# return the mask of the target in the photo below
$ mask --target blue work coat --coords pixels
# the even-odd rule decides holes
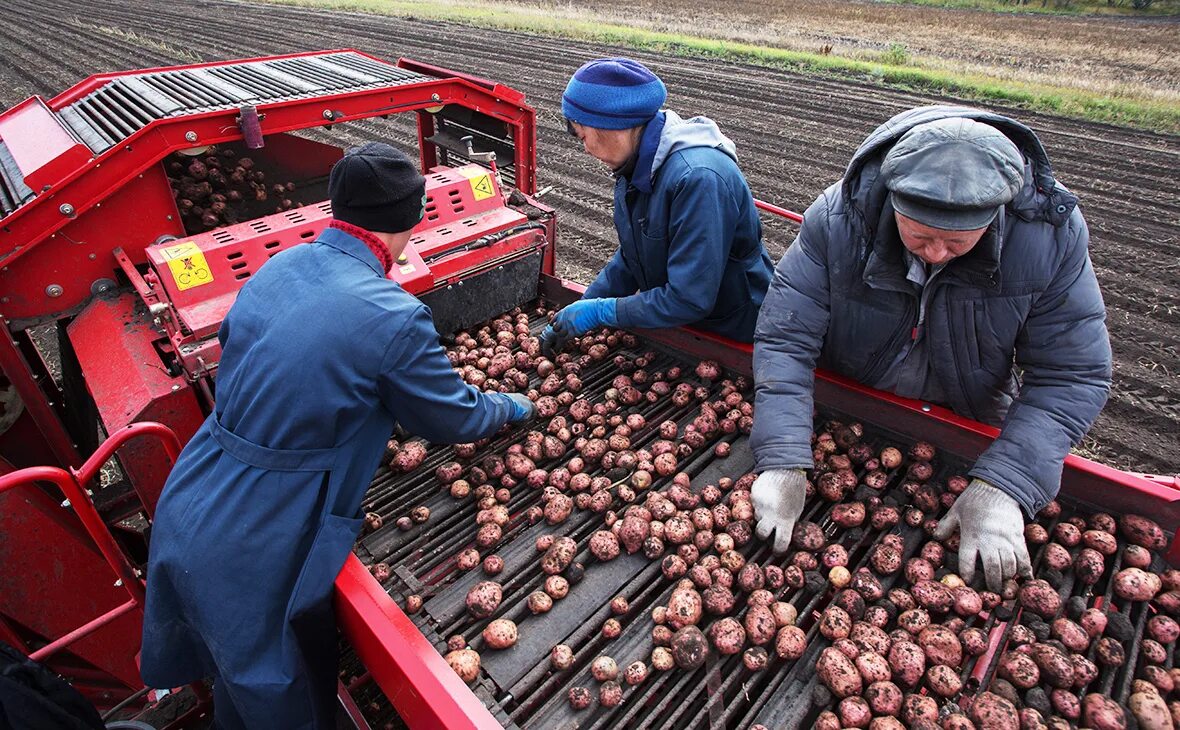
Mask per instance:
[[[752,342],[758,311],[771,280],[774,265],[761,240],[761,224],[750,189],[737,164],[735,147],[707,117],[682,120],[673,112],[667,110],[648,123],[642,138],[633,172],[617,177],[614,195],[614,222],[620,246],[584,294],[585,298],[615,297],[618,326],[625,328],[658,328],[693,325],[742,342]]]
[[[223,347],[217,381],[216,408],[183,451],[164,488],[155,517],[150,549],[142,658],[142,678],[152,687],[175,687],[205,677],[216,677],[216,718],[220,726],[287,729],[333,727],[338,638],[330,600],[333,582],[361,530],[360,503],[395,424],[432,442],[470,442],[493,434],[513,415],[513,403],[502,394],[482,394],[459,379],[445,357],[427,307],[384,276],[377,258],[357,237],[329,228],[314,242],[279,253],[246,283],[218,333]]]

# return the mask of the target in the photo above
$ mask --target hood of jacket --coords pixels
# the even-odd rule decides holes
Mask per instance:
[[[702,147],[717,148],[737,162],[736,145],[721,132],[716,123],[702,115],[685,120],[672,110],[663,110],[648,124],[641,138],[634,170],[631,175],[631,183],[642,192],[651,192],[655,176],[666,161],[673,153],[689,148]]]

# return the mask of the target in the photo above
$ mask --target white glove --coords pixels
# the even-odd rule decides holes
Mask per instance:
[[[769,470],[758,476],[751,489],[751,499],[757,520],[756,533],[759,539],[767,540],[773,531],[775,535],[773,550],[778,554],[786,552],[790,545],[795,524],[803,510],[806,494],[806,475],[802,469]]]
[[[969,584],[974,576],[976,557],[982,562],[988,589],[997,593],[1001,591],[1003,581],[1019,573],[1026,578],[1032,575],[1031,563],[1024,535],[1024,518],[1019,504],[1004,492],[978,479],[974,479],[939,523],[934,535],[936,540],[946,540],[958,528],[960,532],[959,567],[960,577]]]

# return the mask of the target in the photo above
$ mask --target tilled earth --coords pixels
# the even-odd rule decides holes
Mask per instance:
[[[553,186],[545,201],[560,211],[560,274],[587,282],[615,248],[610,216],[610,178],[566,133],[560,113],[560,94],[570,73],[586,59],[607,55],[632,55],[652,67],[670,87],[669,106],[684,115],[703,114],[713,118],[737,144],[743,168],[757,197],[802,211],[828,185],[837,180],[861,139],[885,119],[909,107],[956,100],[842,80],[802,75],[737,64],[633,52],[599,44],[361,14],[217,0],[171,5],[140,0],[105,2],[9,0],[0,20],[5,59],[0,66],[0,104],[10,105],[33,93],[49,97],[92,73],[350,46],[383,58],[409,57],[491,78],[524,91],[539,113],[539,187]],[[1091,254],[1105,296],[1114,354],[1114,386],[1109,403],[1083,447],[1085,454],[1121,468],[1170,473],[1180,468],[1180,289],[1180,202],[1175,191],[1180,159],[1180,138],[999,108],[1031,125],[1045,142],[1060,180],[1080,195],[1091,232]],[[411,127],[402,121],[357,123],[330,135],[338,144],[378,137],[409,148],[417,143]],[[794,227],[768,220],[765,242],[776,260],[793,240]]]

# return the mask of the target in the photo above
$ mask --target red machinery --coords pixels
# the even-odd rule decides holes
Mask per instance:
[[[35,97],[0,114],[0,310],[6,325],[0,338],[0,473],[47,463],[75,470],[29,470],[0,483],[0,638],[48,662],[103,708],[142,688],[135,662],[142,613],[126,572],[145,559],[147,522],[168,470],[170,453],[162,445],[137,439],[120,452],[120,471],[94,492],[95,513],[65,491],[92,481],[98,468],[132,434],[127,425],[156,420],[187,441],[212,406],[219,349],[216,330],[243,282],[278,250],[315,238],[331,214],[326,203],[303,206],[190,236],[168,182],[166,162],[173,153],[203,154],[210,145],[250,155],[259,165],[322,197],[324,177],[341,151],[290,132],[413,111],[429,199],[426,218],[390,276],[431,305],[440,333],[461,328],[539,297],[561,305],[579,296],[577,285],[554,278],[555,215],[535,200],[535,115],[520,93],[496,83],[402,59],[395,65],[349,50],[94,76],[49,101]],[[496,698],[482,685],[473,693],[445,664],[420,620],[411,620],[355,556],[337,578],[337,606],[342,628],[370,679],[413,726],[492,727],[518,721],[502,707],[518,700],[502,685]],[[974,459],[996,432],[936,407],[899,399],[820,372],[817,381],[817,405],[856,417],[902,440],[924,438],[960,459]],[[1071,456],[1064,467],[1063,494],[1110,510],[1149,513],[1171,531],[1180,525],[1179,490]],[[687,330],[644,333],[672,353],[713,359],[748,375],[751,348]],[[61,375],[55,379],[44,355],[46,338],[60,350]],[[82,456],[95,450],[99,428],[117,437],[83,465]],[[118,540],[108,543],[96,529],[97,514]],[[112,585],[104,560],[124,577]],[[799,217],[761,202],[763,210]]]

